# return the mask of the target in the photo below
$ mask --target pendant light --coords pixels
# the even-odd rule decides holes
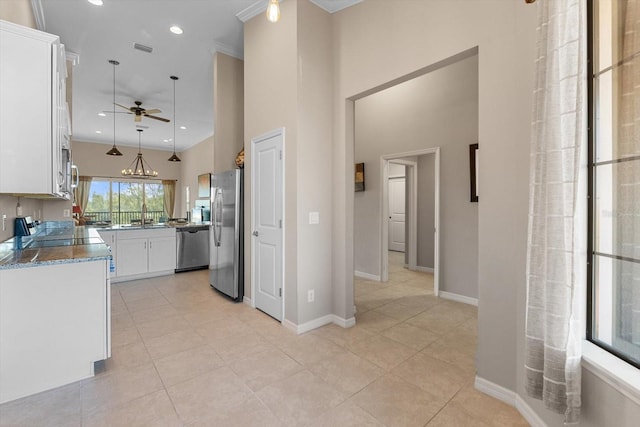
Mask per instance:
[[[280,14],[279,1],[277,0],[269,0],[269,3],[267,7],[266,14],[267,18],[270,22],[274,23],[278,22],[280,18]]]
[[[121,175],[131,177],[138,178],[153,178],[158,176],[158,172],[153,169],[149,163],[144,160],[141,151],[141,133],[144,131],[141,129],[137,129],[139,137],[139,150],[137,156],[129,166],[129,168],[121,170]]]
[[[120,64],[117,60],[109,60],[108,62],[113,65],[113,147],[105,154],[113,156],[121,156],[123,155],[116,146],[116,135],[115,130],[116,126],[115,124],[116,120],[115,103],[115,67]]]
[[[167,161],[174,162],[180,162],[181,160],[177,155],[175,149],[176,139],[176,135],[175,131],[176,127],[176,117],[175,113],[176,109],[176,101],[175,88],[176,82],[179,78],[176,76],[169,76],[173,81],[173,138],[173,153]]]

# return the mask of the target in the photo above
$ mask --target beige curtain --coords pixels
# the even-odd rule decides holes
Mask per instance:
[[[545,407],[565,416],[565,424],[578,423],[581,403],[581,311],[586,261],[582,251],[587,227],[581,226],[587,213],[581,195],[585,160],[586,98],[586,2],[579,0],[546,0],[538,3],[537,55],[531,142],[528,245],[527,262],[527,294],[525,352],[526,391],[529,396],[543,400]]]
[[[74,190],[74,198],[76,205],[80,207],[83,213],[85,212],[90,194],[90,189],[92,177],[88,176],[80,176],[78,186]]]
[[[175,194],[176,182],[173,180],[162,180],[163,189],[164,197],[164,208],[166,213],[168,217],[173,217],[174,208],[175,202]]]

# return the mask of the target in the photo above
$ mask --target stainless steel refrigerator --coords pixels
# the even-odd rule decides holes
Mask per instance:
[[[244,279],[243,224],[244,220],[243,209],[243,169],[236,169],[211,175],[211,190],[210,261],[210,273],[209,282],[212,287],[238,302],[242,301],[244,293]]]

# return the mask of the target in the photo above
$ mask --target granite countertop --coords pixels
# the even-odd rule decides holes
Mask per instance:
[[[31,267],[35,266],[106,260],[111,259],[111,250],[100,237],[96,229],[85,227],[73,227],[73,223],[68,222],[42,223],[38,228],[37,233],[32,236],[19,238],[15,237],[0,243],[0,269],[7,269]]]
[[[134,225],[126,224],[103,226],[90,225],[86,227],[92,227],[97,230],[104,231],[120,231],[131,230],[173,228],[183,228],[194,227],[209,226],[211,221],[204,221],[206,222],[188,223],[184,223],[172,222],[164,223],[148,224],[144,226],[136,224]]]

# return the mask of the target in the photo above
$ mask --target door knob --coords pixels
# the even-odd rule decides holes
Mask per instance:
[[[258,237],[259,236],[259,232],[257,231],[253,231],[252,235],[253,233],[253,237],[254,236]]]

